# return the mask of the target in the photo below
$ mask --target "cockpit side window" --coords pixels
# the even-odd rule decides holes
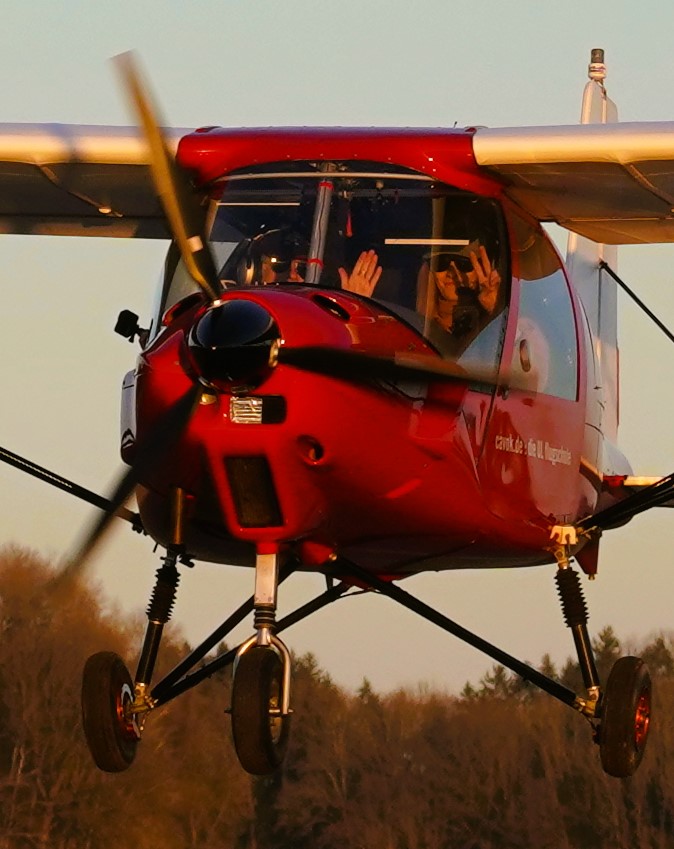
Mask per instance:
[[[560,259],[547,236],[539,229],[514,214],[508,219],[513,238],[514,273],[520,279],[520,293],[516,335],[512,366],[513,372],[522,373],[531,390],[569,400],[576,400],[578,384],[577,334],[574,312],[567,282]]]

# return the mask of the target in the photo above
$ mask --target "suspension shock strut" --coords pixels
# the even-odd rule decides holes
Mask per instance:
[[[168,550],[166,557],[162,558],[162,566],[156,571],[156,580],[147,610],[148,621],[143,645],[135,678],[136,684],[145,687],[150,683],[154,669],[164,626],[170,619],[175,599],[180,576],[176,566],[179,554],[174,548]]]
[[[559,567],[555,577],[565,623],[571,630],[575,645],[583,681],[592,705],[596,705],[600,694],[600,683],[590,639],[587,627],[588,615],[578,573],[569,566],[568,559],[564,558],[559,561]]]
[[[147,624],[135,678],[135,703],[139,705],[143,704],[147,710],[153,706],[148,701],[147,691],[152,679],[164,626],[170,619],[175,601],[179,578],[177,564],[180,560],[187,562],[184,556],[183,533],[185,509],[185,494],[183,489],[175,488],[172,495],[172,528],[171,541],[161,566],[156,573],[156,579],[147,610]]]
[[[285,716],[290,713],[291,660],[289,649],[276,634],[277,592],[278,588],[280,563],[284,556],[277,546],[270,546],[268,550],[258,550],[256,557],[255,589],[254,594],[254,622],[255,634],[239,646],[236,658],[234,675],[236,680],[236,668],[239,658],[254,646],[275,650],[281,659],[283,670],[281,700],[281,715]]]

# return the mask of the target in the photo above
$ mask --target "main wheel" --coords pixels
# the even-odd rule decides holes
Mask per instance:
[[[650,725],[651,707],[651,679],[647,668],[643,661],[637,657],[627,656],[617,660],[610,673],[601,704],[601,723],[599,731],[599,742],[602,767],[607,774],[621,778],[628,777],[636,771],[644,754]]]
[[[132,679],[122,659],[114,652],[100,652],[90,657],[85,664],[82,683],[82,714],[85,737],[95,763],[102,770],[108,772],[120,772],[128,768],[134,759],[140,736],[139,729],[126,712],[134,697],[134,688]]]
[[[242,767],[251,774],[262,775],[273,772],[282,762],[287,748],[290,717],[280,715],[282,692],[283,665],[279,656],[271,647],[253,646],[239,658],[234,675],[232,691],[232,730],[235,749]]]

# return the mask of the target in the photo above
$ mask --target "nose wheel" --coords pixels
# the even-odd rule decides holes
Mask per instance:
[[[284,663],[274,648],[254,645],[239,657],[234,676],[231,713],[233,739],[236,752],[242,767],[251,774],[260,775],[271,773],[280,766],[285,755],[289,737],[290,715],[283,713]]]
[[[276,635],[276,612],[280,557],[278,551],[257,554],[254,601],[254,626],[257,633],[239,647],[234,668],[231,714],[234,746],[241,765],[248,772],[255,775],[269,774],[281,765],[287,748],[290,722],[290,695],[291,661],[288,649]]]
[[[646,665],[638,657],[626,656],[616,661],[610,673],[600,705],[601,721],[599,732],[600,757],[604,771],[615,777],[623,778],[632,775],[638,767],[643,757],[650,727],[651,709],[651,680]]]
[[[133,762],[140,737],[140,730],[130,709],[134,699],[134,684],[122,659],[114,652],[99,652],[88,659],[84,668],[82,684],[82,707],[83,727],[87,743],[95,763],[102,770],[110,773],[125,771]]]

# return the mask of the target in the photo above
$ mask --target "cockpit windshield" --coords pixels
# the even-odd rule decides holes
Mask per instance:
[[[372,298],[421,332],[445,357],[494,364],[500,352],[505,310],[508,251],[501,209],[495,201],[438,182],[416,172],[364,162],[326,163],[292,162],[234,172],[226,177],[211,233],[212,247],[222,265],[221,278],[225,286],[314,285],[323,288],[340,288]]]

